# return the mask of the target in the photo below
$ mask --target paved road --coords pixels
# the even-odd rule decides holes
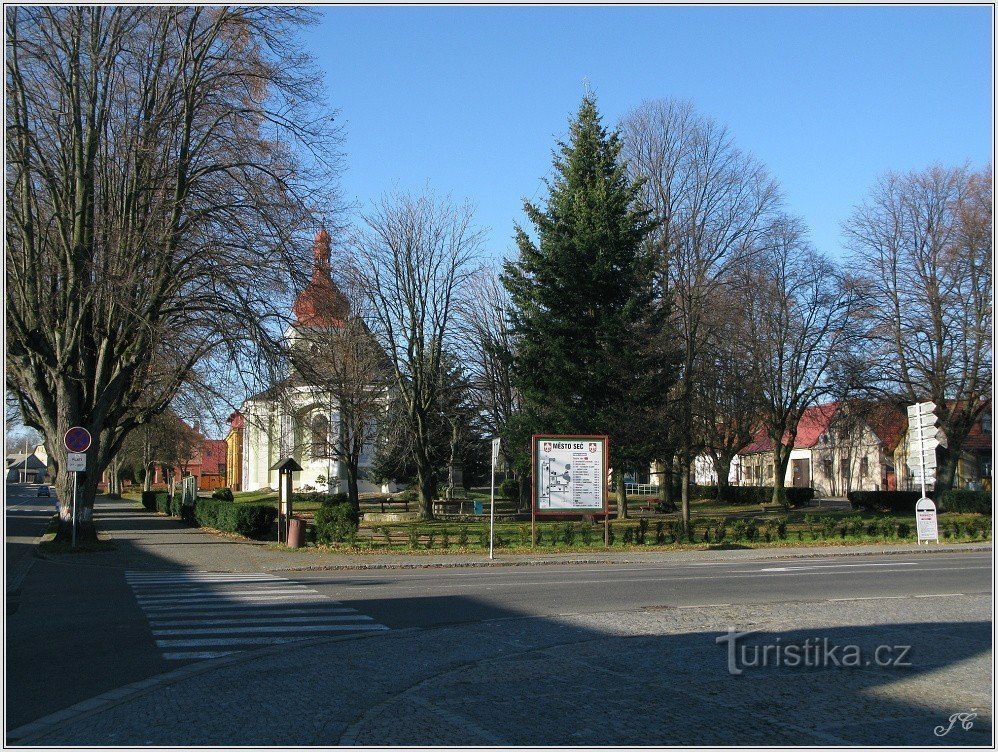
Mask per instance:
[[[674,564],[550,566],[522,568],[285,573],[290,577],[391,627],[427,627],[470,622],[519,614],[539,616],[665,608],[707,608],[718,605],[763,604],[893,598],[898,599],[990,593],[992,585],[992,558],[989,552],[835,557],[783,561],[707,562]]]
[[[5,517],[6,531],[5,552],[7,607],[8,617],[17,609],[21,583],[34,562],[33,552],[38,539],[44,532],[50,519],[55,512],[57,500],[54,494],[50,497],[37,497],[38,484],[7,483],[5,487]]]

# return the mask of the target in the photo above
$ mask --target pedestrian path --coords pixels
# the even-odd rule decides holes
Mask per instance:
[[[385,626],[338,601],[323,596],[312,589],[280,577],[264,573],[238,573],[125,571],[126,579],[150,625],[156,644],[165,660],[180,661],[211,659],[265,646],[292,642],[326,635],[388,630]]]

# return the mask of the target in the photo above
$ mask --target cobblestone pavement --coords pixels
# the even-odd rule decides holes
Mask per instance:
[[[991,597],[965,596],[702,608],[670,608],[599,614],[568,614],[552,618],[516,617],[424,630],[400,630],[349,640],[319,640],[226,659],[151,686],[14,740],[18,743],[44,745],[534,745],[830,745],[990,745],[992,741]],[[902,658],[911,666],[754,667],[736,652],[736,676],[728,671],[728,645],[716,643],[730,629],[757,632],[743,639],[746,645],[797,645],[824,640],[843,651],[854,644],[869,658],[878,646],[913,646]],[[945,737],[933,733],[959,712],[976,713],[967,730],[957,722]]]

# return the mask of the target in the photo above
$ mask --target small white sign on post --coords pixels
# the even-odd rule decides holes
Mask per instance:
[[[491,473],[490,510],[490,527],[489,558],[494,559],[494,541],[495,499],[495,481],[496,467],[498,463],[500,450],[500,438],[494,438],[492,441],[492,453],[491,457],[492,463]]]
[[[67,466],[66,468],[68,472],[85,472],[86,468],[86,453],[69,452],[67,455]]]
[[[932,500],[925,498],[921,498],[916,504],[916,518],[917,540],[918,544],[922,544],[923,540],[927,543],[933,540],[938,544],[939,543],[937,523],[936,508]]]

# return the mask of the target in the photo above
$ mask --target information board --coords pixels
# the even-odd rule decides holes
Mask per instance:
[[[938,534],[936,508],[933,501],[927,498],[920,498],[916,505],[916,519],[917,543],[932,541],[939,542]]]
[[[607,490],[606,483],[608,448],[608,438],[604,435],[534,435],[532,439],[533,445],[533,483],[534,509],[536,513],[578,513],[601,512],[606,510]]]

